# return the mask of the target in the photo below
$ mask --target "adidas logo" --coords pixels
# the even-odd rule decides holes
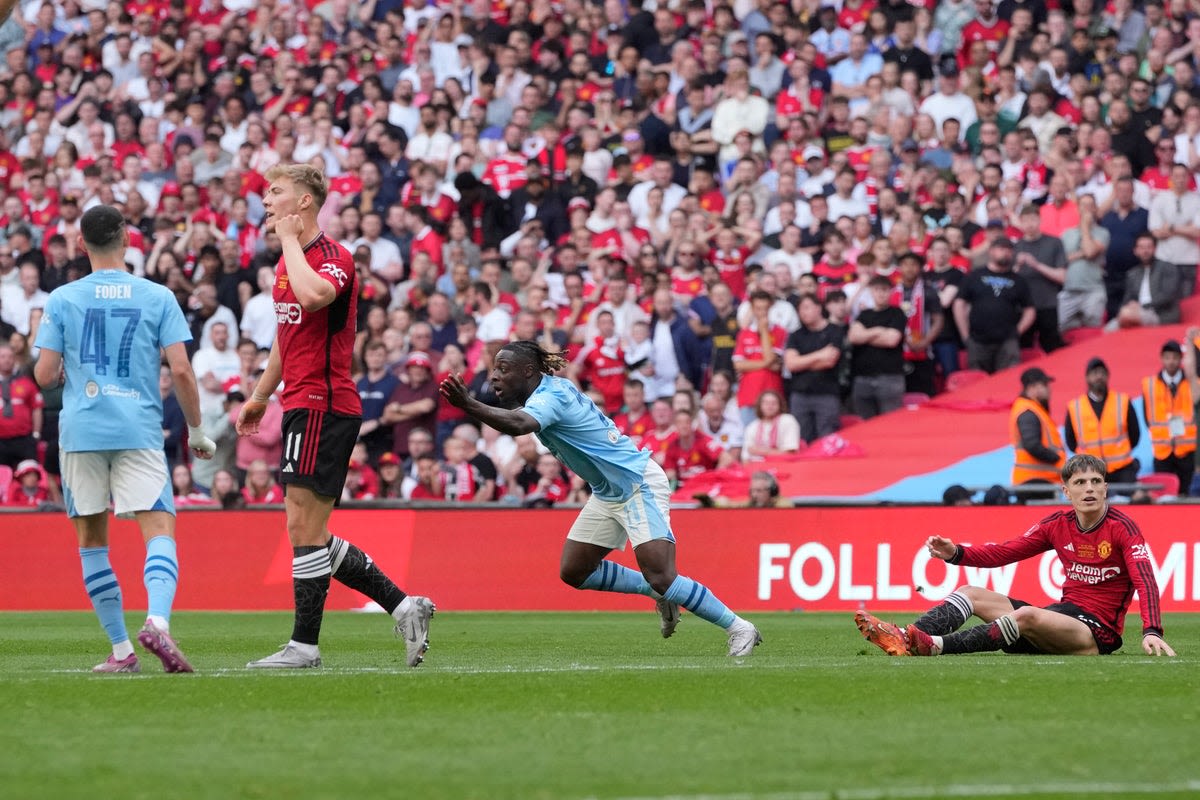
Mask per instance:
[[[291,463],[288,463],[283,466],[282,472],[287,473],[293,473],[294,471],[293,467]]]
[[[1064,549],[1071,552],[1075,552],[1075,548],[1073,547],[1073,543],[1069,543],[1065,545]]]

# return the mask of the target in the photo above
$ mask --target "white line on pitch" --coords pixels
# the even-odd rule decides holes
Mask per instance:
[[[794,792],[666,795],[622,798],[619,800],[907,800],[911,798],[925,798],[1022,797],[1048,795],[1108,796],[1130,794],[1162,794],[1200,791],[1200,779],[1173,782],[1151,783],[1054,783],[1031,785],[993,784],[896,787],[892,788],[852,788],[821,791],[798,791]]]

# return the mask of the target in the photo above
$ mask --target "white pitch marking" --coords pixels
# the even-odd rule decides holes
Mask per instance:
[[[623,798],[619,800],[905,800],[913,798],[1025,797],[1043,795],[1071,795],[1102,796],[1132,794],[1162,794],[1200,791],[1200,778],[1175,782],[1149,783],[1054,783],[1034,785],[994,784],[968,785],[919,786],[874,789],[870,788],[857,788],[794,792],[668,795]]]

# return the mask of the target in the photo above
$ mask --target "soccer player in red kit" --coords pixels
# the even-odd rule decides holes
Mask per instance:
[[[1065,575],[1061,601],[1042,608],[981,588],[964,585],[903,630],[859,610],[854,619],[864,637],[891,655],[945,655],[1001,650],[1015,654],[1107,655],[1121,648],[1124,620],[1135,589],[1141,599],[1142,649],[1148,655],[1176,655],[1163,637],[1159,593],[1149,548],[1136,524],[1126,514],[1108,505],[1105,463],[1091,455],[1075,455],[1062,467],[1063,490],[1073,510],[1059,511],[1038,522],[1021,536],[1002,544],[963,546],[941,536],[931,536],[926,543],[930,554],[954,564],[990,568],[1010,564],[1053,549],[1061,561]],[[973,615],[987,623],[955,633]]]
[[[409,667],[419,665],[427,648],[428,623],[435,610],[428,598],[405,595],[360,548],[330,533],[327,524],[336,499],[342,494],[351,456],[361,425],[361,401],[350,373],[356,322],[357,279],[350,252],[319,230],[316,217],[327,197],[327,182],[321,171],[306,165],[280,165],[268,170],[264,225],[278,234],[283,250],[272,291],[278,329],[264,373],[239,414],[236,426],[239,435],[257,434],[268,400],[283,380],[283,451],[281,467],[288,533],[293,550],[294,627],[291,639],[278,653],[248,664],[248,668],[304,668],[321,666],[318,641],[330,576],[377,602],[395,618],[397,633],[405,637]]]

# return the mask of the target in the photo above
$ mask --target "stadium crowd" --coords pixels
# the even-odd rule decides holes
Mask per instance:
[[[568,353],[571,376],[680,483],[698,471],[801,450],[845,423],[900,408],[907,394],[935,395],[960,368],[994,371],[1062,346],[1072,331],[1177,322],[1200,260],[1200,1],[999,0],[732,0],[584,0],[299,2],[227,0],[31,0],[0,28],[0,296],[1,463],[15,468],[20,497],[56,500],[58,398],[22,382],[46,293],[87,271],[77,240],[80,213],[101,202],[122,208],[130,226],[129,268],[172,289],[193,327],[192,356],[216,458],[188,465],[182,416],[163,368],[164,434],[179,501],[236,505],[279,501],[280,408],[270,408],[260,435],[238,439],[232,425],[288,312],[270,297],[281,244],[263,225],[264,172],[276,163],[312,163],[330,179],[321,225],[352,252],[358,272],[360,328],[355,354],[365,420],[344,497],[516,501],[537,506],[584,499],[587,488],[532,439],[480,430],[437,396],[440,378],[461,371],[475,396],[488,399],[488,370],[501,343],[525,338]]]

